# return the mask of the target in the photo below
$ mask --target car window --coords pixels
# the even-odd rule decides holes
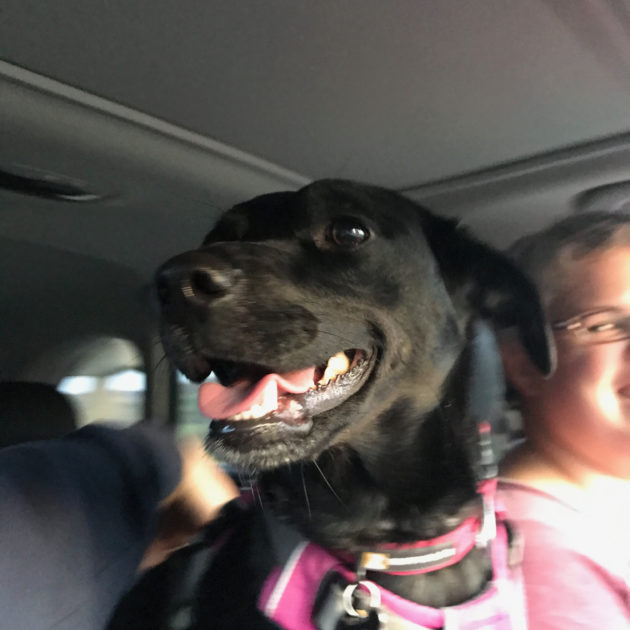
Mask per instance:
[[[207,433],[210,420],[200,413],[197,402],[199,387],[199,383],[194,383],[187,379],[182,373],[178,371],[176,380],[177,386],[176,402],[177,432],[180,437],[193,435],[203,440]],[[216,380],[214,374],[210,374],[207,381],[211,381]]]
[[[76,359],[68,374],[59,381],[57,389],[69,397],[75,408],[80,426],[97,421],[114,422],[121,426],[127,426],[143,418],[145,414],[146,374],[140,351],[131,341],[115,338],[102,338],[89,341],[76,350]]]

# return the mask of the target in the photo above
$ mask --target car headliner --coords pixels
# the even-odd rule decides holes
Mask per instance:
[[[102,2],[75,0],[51,3],[4,0],[0,33],[5,60],[235,147],[310,178],[340,176],[406,189],[431,181],[630,129],[628,65],[630,59],[629,12],[623,3],[582,3],[560,0],[400,1],[364,0],[360,2],[275,0],[271,2],[198,1],[179,3],[162,0]]]
[[[1,243],[25,243],[25,260],[39,260],[45,274],[47,247],[122,264],[147,282],[154,267],[172,253],[194,246],[224,207],[264,191],[297,187],[317,177],[353,178],[398,189],[443,214],[459,216],[490,242],[500,245],[574,207],[586,190],[628,178],[630,115],[630,14],[626,4],[611,1],[576,3],[563,0],[394,1],[368,0],[342,2],[197,0],[185,2],[113,0],[107,2],[4,0],[0,25],[0,170],[26,166],[80,181],[104,198],[88,203],[64,203],[1,191],[0,251],[18,249]]]

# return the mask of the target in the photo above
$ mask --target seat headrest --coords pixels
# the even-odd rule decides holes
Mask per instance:
[[[76,414],[69,400],[52,385],[36,382],[0,382],[0,447],[7,446],[28,441],[60,437],[74,430],[77,426]]]

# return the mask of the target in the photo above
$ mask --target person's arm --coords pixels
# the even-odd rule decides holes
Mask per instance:
[[[171,508],[173,498],[190,496],[181,477],[181,459],[175,443],[168,435],[146,426],[137,426],[121,431],[91,425],[63,439],[9,447],[0,451],[0,616],[3,628],[96,630],[102,628],[119,597],[132,583],[147,545],[158,535],[155,544],[161,546],[157,524],[159,507]],[[207,516],[211,513],[202,507],[201,512]],[[221,493],[219,503],[224,502],[225,493]]]
[[[628,630],[630,626],[630,613],[624,594],[624,586],[619,578],[612,575],[594,560],[567,546],[566,541],[572,537],[570,532],[563,533],[544,524],[529,520],[518,522],[518,527],[524,536],[525,542],[523,562],[522,566],[527,603],[529,627],[536,630],[592,630],[596,628],[611,630]]]
[[[184,545],[203,527],[217,517],[218,513],[225,504],[239,496],[238,489],[233,481],[205,451],[201,442],[196,439],[188,439],[178,445],[182,459],[182,471],[179,485],[160,503],[156,530],[153,540],[145,552],[140,565],[141,570],[152,567],[166,559],[168,555]]]

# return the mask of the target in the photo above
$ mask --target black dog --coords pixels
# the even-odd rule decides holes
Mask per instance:
[[[199,403],[212,420],[207,446],[222,460],[257,473],[263,508],[325,548],[352,555],[390,543],[402,544],[441,536],[481,509],[477,485],[477,426],[465,411],[469,392],[471,322],[484,317],[502,326],[516,326],[533,360],[543,373],[551,370],[550,347],[540,304],[532,286],[506,258],[467,236],[451,222],[435,216],[394,192],[349,182],[325,180],[296,191],[265,195],[234,207],[223,216],[198,249],[169,260],[158,272],[157,281],[162,308],[162,337],[167,354],[188,378],[201,382],[213,371],[221,384],[202,386]],[[256,600],[273,561],[268,536],[251,511],[239,520],[207,573],[195,614],[198,628],[276,628],[257,613]],[[412,577],[370,572],[369,578],[409,600],[436,607],[458,604],[480,592],[490,576],[486,550],[475,548],[454,566]]]

